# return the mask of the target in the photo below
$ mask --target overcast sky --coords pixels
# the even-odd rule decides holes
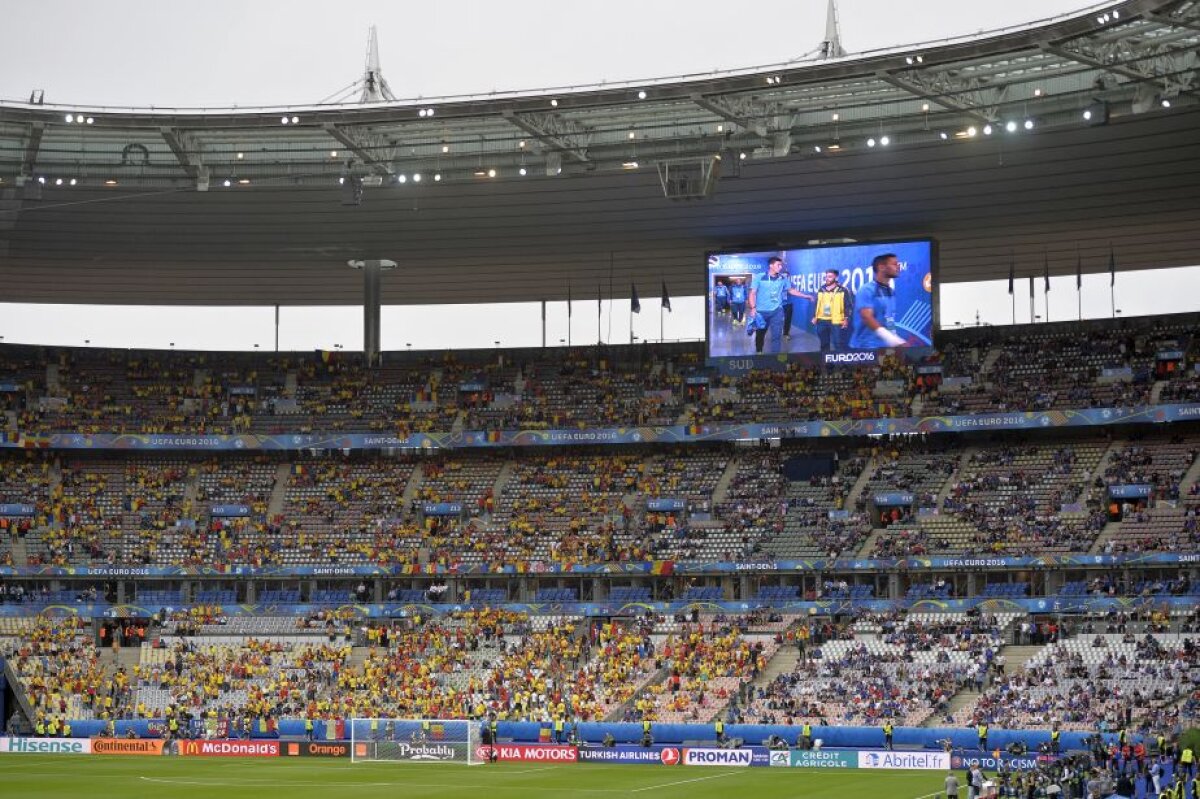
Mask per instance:
[[[83,105],[164,106],[290,105],[317,102],[336,94],[362,74],[368,26],[378,25],[383,72],[398,97],[428,97],[662,77],[783,62],[811,52],[824,36],[826,0],[760,0],[749,5],[697,0],[607,0],[603,3],[551,2],[352,0],[336,4],[309,0],[209,0],[201,4],[140,0],[0,0],[5,45],[0,48],[0,99],[25,101],[32,89],[44,89],[46,102]],[[47,306],[0,306],[1,341],[93,346],[228,349],[274,348],[273,309],[177,309]],[[1098,5],[1078,0],[918,0],[840,0],[842,45],[853,53],[1020,25]],[[542,341],[539,307],[473,308],[474,325],[447,329],[435,323],[442,309],[385,309],[383,324],[384,349],[495,346],[535,346]],[[361,346],[361,312],[358,308],[283,309],[280,347],[299,350]],[[945,286],[940,297],[943,327],[982,322],[1010,323],[1013,311],[1003,281]],[[1200,291],[1200,269],[1171,270],[1172,292],[1123,293],[1123,316],[1193,310]],[[694,339],[704,334],[702,299],[677,297],[661,331],[666,339]],[[628,300],[603,308],[600,336],[613,344],[629,340]],[[1111,315],[1106,274],[1085,277],[1084,317]],[[1056,279],[1050,296],[1052,320],[1076,316],[1073,276]],[[659,338],[658,302],[643,300],[644,312],[632,320],[638,338]],[[597,336],[595,312],[575,310],[571,341],[594,344]],[[565,305],[556,304],[548,311],[547,344],[554,345],[567,336]],[[1018,288],[1017,322],[1031,321],[1027,290]],[[1045,301],[1039,284],[1035,315],[1045,319]],[[1118,284],[1138,285],[1135,275],[1122,274]]]
[[[44,89],[46,102],[90,105],[175,106],[273,105],[318,102],[358,79],[362,72],[368,26],[378,25],[384,75],[398,97],[437,96],[659,77],[783,62],[811,51],[823,38],[826,0],[762,0],[745,4],[699,0],[607,0],[603,2],[470,0],[419,2],[400,0],[346,0],[336,3],[293,0],[206,0],[200,3],[129,0],[0,0],[5,42],[0,51],[0,98],[25,100],[32,89]],[[1096,5],[1080,0],[908,0],[841,0],[839,5],[843,46],[854,52],[970,34],[1034,21]]]

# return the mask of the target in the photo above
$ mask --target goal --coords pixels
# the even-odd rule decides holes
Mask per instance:
[[[478,751],[482,744],[480,723],[464,720],[424,719],[353,718],[350,723],[351,759],[356,762],[369,761],[420,762],[478,764],[484,760]]]

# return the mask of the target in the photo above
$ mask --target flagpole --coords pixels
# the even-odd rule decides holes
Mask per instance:
[[[1082,322],[1082,266],[1081,255],[1077,243],[1077,279],[1076,283],[1077,287],[1078,320]]]
[[[1048,263],[1048,254],[1044,253],[1044,287],[1045,322],[1050,324],[1049,301],[1050,281]]]
[[[1015,275],[1015,259],[1010,251],[1010,264],[1008,284],[1008,292],[1010,296],[1012,307],[1012,325],[1016,326],[1015,299],[1015,289],[1014,285]]]
[[[1109,265],[1110,277],[1110,295],[1111,317],[1115,319],[1115,254],[1110,241],[1110,261]]]
[[[1029,275],[1029,286],[1030,290],[1029,294],[1030,306],[1030,322],[1032,325],[1036,320],[1035,310],[1036,312],[1035,289],[1035,279],[1033,275]]]

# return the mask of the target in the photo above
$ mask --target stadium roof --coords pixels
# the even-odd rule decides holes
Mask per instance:
[[[1110,243],[1120,268],[1194,265],[1200,233],[1200,107],[1197,96],[1200,1],[1130,0],[1053,21],[985,35],[824,60],[665,80],[517,93],[338,106],[237,109],[115,109],[21,103],[0,105],[0,276],[7,301],[127,303],[358,304],[362,279],[345,265],[350,258],[391,258],[402,266],[384,284],[385,304],[504,301],[593,297],[598,283],[625,297],[631,280],[651,296],[665,279],[674,295],[702,293],[702,253],[719,246],[803,243],[812,238],[934,235],[940,240],[943,281],[1004,278],[1013,259],[1020,274],[1073,273],[1079,256],[1086,272],[1108,269]],[[351,187],[362,182],[361,204],[352,205]]]

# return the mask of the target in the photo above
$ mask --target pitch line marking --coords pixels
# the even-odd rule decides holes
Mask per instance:
[[[742,773],[741,771],[731,771],[723,773],[662,784],[634,789],[630,789],[629,793],[636,793],[692,783],[720,778]]]

